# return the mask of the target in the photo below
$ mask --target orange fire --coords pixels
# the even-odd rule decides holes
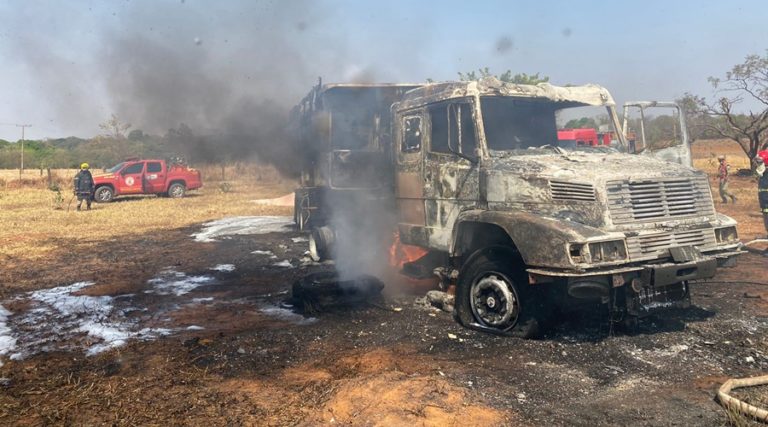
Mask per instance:
[[[399,237],[399,232],[393,232],[393,242],[390,248],[390,265],[399,269],[401,269],[405,263],[414,261],[422,257],[427,254],[427,250],[418,246],[408,245],[402,243]]]
[[[390,265],[401,280],[412,288],[433,288],[437,287],[438,281],[437,277],[425,279],[417,279],[411,278],[400,273],[405,263],[416,261],[428,253],[426,249],[418,246],[403,244],[399,237],[399,232],[395,231],[393,234],[393,242],[389,249],[390,261]]]

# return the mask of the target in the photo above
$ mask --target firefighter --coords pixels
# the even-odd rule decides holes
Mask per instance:
[[[766,152],[766,156],[757,156],[755,160],[757,164],[756,171],[759,177],[758,184],[758,198],[764,222],[764,226],[767,234],[766,238],[768,238],[768,168],[766,168],[765,159],[768,155]],[[768,256],[768,250],[767,248],[763,255]]]
[[[719,193],[723,204],[727,204],[727,198],[730,197],[734,205],[738,199],[728,190],[728,182],[730,171],[730,165],[726,161],[725,155],[718,156],[719,166],[718,171],[719,189]]]
[[[90,172],[88,163],[82,163],[80,166],[80,170],[74,178],[74,193],[78,200],[77,209],[80,212],[82,203],[85,199],[86,203],[86,209],[90,211],[94,190],[94,183],[93,178]]]

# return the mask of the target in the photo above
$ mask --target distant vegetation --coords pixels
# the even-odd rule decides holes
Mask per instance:
[[[99,125],[103,134],[87,139],[73,137],[39,140],[24,140],[24,161],[25,169],[74,168],[83,162],[88,162],[94,168],[103,168],[112,166],[130,157],[149,158],[162,158],[181,157],[194,164],[227,163],[254,158],[255,154],[245,148],[251,142],[247,136],[237,137],[214,135],[203,136],[197,135],[187,126],[183,124],[176,129],[171,129],[163,135],[153,135],[145,133],[139,129],[132,129],[130,124],[121,122],[114,114],[110,119]],[[0,140],[0,169],[9,169],[20,168],[20,145],[18,140],[13,142]]]
[[[67,168],[74,168],[82,162],[87,162],[98,168],[108,167],[117,163],[128,157],[156,157],[163,158],[172,156],[175,152],[167,137],[143,136],[139,139],[100,137],[85,139],[75,137],[41,140],[25,140],[24,147],[24,161],[26,169]],[[0,168],[5,169],[18,168],[20,163],[20,143],[0,140]]]

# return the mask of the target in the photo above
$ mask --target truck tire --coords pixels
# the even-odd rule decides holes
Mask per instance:
[[[114,192],[111,187],[107,186],[102,186],[95,189],[94,195],[94,201],[98,203],[107,203],[112,201],[114,197]]]
[[[500,246],[492,246],[477,251],[468,258],[459,275],[455,301],[454,318],[465,327],[491,333],[526,338],[536,337],[542,332],[547,310],[541,290],[529,287],[522,261],[518,255],[508,247]]]
[[[180,183],[177,182],[170,185],[167,193],[169,197],[174,198],[182,198],[185,194],[185,189],[186,191],[184,184]]]

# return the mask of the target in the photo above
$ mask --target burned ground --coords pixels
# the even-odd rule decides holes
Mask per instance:
[[[563,319],[544,339],[529,341],[498,337],[465,330],[454,323],[449,313],[414,305],[415,295],[396,291],[368,304],[330,309],[306,318],[279,308],[293,282],[309,272],[325,270],[327,265],[301,265],[306,244],[297,232],[232,237],[204,244],[191,238],[194,226],[112,243],[72,245],[50,257],[59,261],[31,269],[4,269],[3,283],[19,283],[19,288],[5,294],[3,303],[12,313],[24,311],[8,301],[20,291],[88,281],[95,283],[80,292],[89,295],[130,295],[131,305],[149,309],[146,325],[175,331],[148,341],[131,339],[128,344],[87,357],[84,348],[33,355],[1,366],[0,419],[9,424],[71,423],[80,424],[218,424],[309,425],[333,422],[356,425],[564,425],[716,425],[724,423],[725,413],[713,400],[715,390],[725,378],[758,374],[768,369],[768,287],[745,283],[759,281],[765,273],[765,258],[745,254],[738,269],[724,270],[715,283],[694,286],[694,308],[645,321],[635,336],[610,331],[606,317],[598,313]],[[212,276],[216,284],[203,284],[182,295],[159,296],[145,293],[158,273],[170,267],[189,276]],[[86,268],[71,266],[83,250],[96,255]],[[274,265],[287,259],[295,268]]]

